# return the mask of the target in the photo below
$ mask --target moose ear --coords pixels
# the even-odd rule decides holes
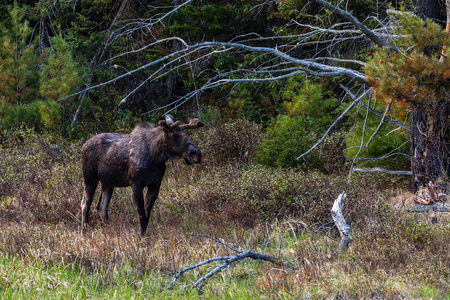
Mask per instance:
[[[176,122],[174,117],[172,115],[168,114],[167,115],[166,113],[165,118],[166,123],[170,125],[171,124]]]
[[[205,126],[204,125],[199,119],[195,118],[192,119],[191,118],[189,124],[182,125],[178,126],[183,129],[193,129],[201,127]]]
[[[179,121],[173,122],[167,122],[167,120],[162,120],[158,122],[158,125],[162,127],[165,130],[169,132],[173,132],[179,125]]]

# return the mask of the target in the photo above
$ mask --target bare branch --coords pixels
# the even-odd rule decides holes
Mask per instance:
[[[368,128],[367,126],[367,122],[369,113],[370,112],[366,111],[366,115],[364,120],[364,124],[362,128],[362,136],[361,143],[359,147],[358,151],[352,161],[352,163],[350,167],[348,182],[349,183],[350,183],[352,174],[353,167],[358,157],[361,152],[364,145],[365,139],[365,133]],[[368,102],[370,107],[370,102],[371,98],[369,97]]]
[[[346,18],[351,22],[358,28],[370,39],[376,44],[382,47],[386,47],[392,51],[397,51],[397,49],[393,47],[384,41],[382,40],[377,36],[368,28],[364,25],[352,15],[346,11],[343,10],[323,0],[314,0],[314,1]]]
[[[167,288],[171,288],[182,275],[186,272],[194,269],[212,262],[225,260],[226,261],[232,258],[234,256],[225,256],[223,257],[218,257],[209,259],[197,264],[192,265],[185,268],[178,272],[172,281],[167,287]]]
[[[275,264],[284,266],[284,263],[277,258],[273,256],[268,255],[250,251],[242,252],[244,251],[237,250],[229,246],[225,243],[219,240],[203,234],[185,234],[186,235],[204,237],[211,239],[220,244],[226,246],[239,254],[232,256],[225,256],[208,259],[202,262],[187,267],[178,272],[170,283],[167,288],[173,287],[177,280],[186,272],[197,268],[212,262],[220,261],[224,261],[223,264],[218,266],[210,272],[203,276],[199,279],[193,284],[192,288],[198,288],[202,284],[208,279],[229,266],[233,263],[247,258],[251,258],[257,260],[261,260],[270,262]]]
[[[412,172],[410,171],[393,171],[377,167],[375,168],[353,168],[352,171],[355,172],[355,171],[358,172],[381,172],[394,175],[412,175]]]
[[[210,239],[220,244],[225,246],[230,249],[238,253],[243,253],[243,251],[238,250],[234,248],[233,248],[227,244],[215,238],[211,237],[207,235],[201,234],[193,234],[183,233],[186,235],[196,237],[205,237]]]
[[[221,271],[229,266],[233,263],[247,258],[251,258],[257,260],[261,260],[270,262],[279,265],[284,265],[283,263],[276,258],[272,256],[254,252],[250,251],[246,251],[233,257],[228,260],[225,260],[224,264],[220,265],[204,276],[202,277],[193,284],[192,288],[196,288],[209,278],[213,276],[215,274]]]
[[[387,14],[398,15],[416,15],[412,12],[406,12],[397,10],[387,9],[386,12]]]
[[[147,20],[148,22],[147,23],[142,21],[135,23],[139,25],[138,29],[142,29],[146,28],[147,29],[153,26],[158,23],[160,23],[166,18],[174,13],[178,10],[193,1],[191,0],[190,0],[185,1],[185,2],[175,6],[172,10],[163,15],[155,20]],[[136,28],[128,30],[126,30],[120,34],[114,34],[117,32],[122,30],[127,27],[133,23],[127,23],[127,24],[113,32],[108,40],[108,44],[109,44],[115,39],[121,36],[131,34],[132,31],[136,30]]]
[[[375,137],[375,135],[377,135],[386,117],[386,115],[390,109],[392,102],[391,100],[387,106],[385,110],[378,126],[369,139],[370,140],[366,143],[365,148],[367,149],[371,142]]]
[[[169,60],[174,57],[189,51],[218,47],[235,48],[253,52],[260,52],[272,55],[284,61],[296,64],[304,67],[303,71],[308,74],[322,76],[343,76],[348,77],[362,83],[366,83],[364,74],[354,70],[335,66],[331,66],[307,60],[295,58],[275,48],[250,46],[238,43],[216,42],[205,42],[188,46],[184,49],[173,52],[161,58],[148,63],[138,68],[116,77],[108,81],[87,88],[81,91],[64,97],[57,100],[56,102],[59,102],[70,97],[75,96],[96,88],[104,86],[143,70]],[[292,73],[292,76],[299,74],[297,73]]]
[[[385,116],[385,118],[386,122],[391,123],[399,127],[408,131],[410,131],[410,127],[402,123],[391,118],[387,116]],[[380,113],[369,107],[365,104],[361,103],[358,105],[369,111],[376,116],[380,118],[383,118],[383,114]]]
[[[370,92],[371,92],[371,88],[370,90],[365,91],[362,95],[355,99],[340,116],[336,119],[319,141],[312,147],[307,151],[298,157],[297,156],[297,160],[301,159],[312,151],[325,140],[326,136],[328,136],[336,124],[359,102]]]
[[[399,127],[408,131],[410,131],[410,127],[406,125],[387,116],[385,116],[384,119],[388,122],[394,124]],[[359,101],[359,106],[360,106],[371,112],[371,113],[380,118],[383,118],[383,114],[380,113],[371,108],[365,104],[360,102]],[[341,84],[340,86],[353,98],[355,97],[346,87]]]
[[[368,64],[366,63],[361,61],[348,59],[341,59],[330,57],[319,57],[311,59],[308,60],[315,61],[319,61],[324,60],[336,62],[349,63],[353,63],[358,64],[362,66],[366,66]]]

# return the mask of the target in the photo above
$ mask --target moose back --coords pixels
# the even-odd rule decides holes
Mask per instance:
[[[103,223],[106,224],[108,220],[108,215],[107,211],[114,187],[122,187],[131,186],[133,193],[133,201],[137,208],[142,234],[145,233],[149,220],[150,213],[159,193],[160,186],[166,169],[166,161],[173,158],[183,158],[187,164],[201,163],[201,153],[196,144],[189,139],[184,130],[202,127],[203,123],[197,119],[191,119],[189,124],[180,125],[179,121],[175,121],[172,116],[168,115],[165,120],[160,120],[157,126],[147,123],[139,123],[130,134],[104,133],[96,135],[87,141],[83,146],[81,151],[82,171],[84,182],[84,193],[81,205],[82,217],[82,229],[87,223],[90,208],[98,182],[101,182],[101,196],[97,206]],[[145,186],[147,190],[145,200],[143,193]]]

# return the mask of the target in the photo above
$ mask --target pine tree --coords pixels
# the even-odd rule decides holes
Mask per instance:
[[[47,129],[51,129],[55,130],[61,118],[61,106],[55,101],[73,93],[85,80],[85,76],[86,72],[79,63],[74,60],[71,46],[61,34],[51,39],[52,48],[47,49],[44,54],[44,61],[42,65],[40,88],[40,93],[44,100],[40,102],[40,113],[43,125]],[[65,105],[70,102],[66,100],[61,105]]]
[[[36,116],[32,110],[27,109],[27,105],[37,99],[39,94],[39,73],[38,68],[39,56],[32,42],[31,31],[27,21],[24,18],[24,12],[15,1],[13,5],[9,7],[9,19],[5,21],[1,29],[0,50],[0,125],[6,128],[16,127],[28,117],[36,120]]]

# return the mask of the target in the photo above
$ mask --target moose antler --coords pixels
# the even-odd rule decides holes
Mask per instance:
[[[205,125],[197,118],[193,118],[192,120],[191,118],[189,124],[180,125],[180,128],[185,129],[194,129],[199,127],[203,127]]]
[[[160,120],[158,123],[158,125],[162,127],[171,132],[172,132],[178,127],[180,123],[179,121],[175,121],[174,117],[171,115],[167,114],[165,118],[165,120]]]

